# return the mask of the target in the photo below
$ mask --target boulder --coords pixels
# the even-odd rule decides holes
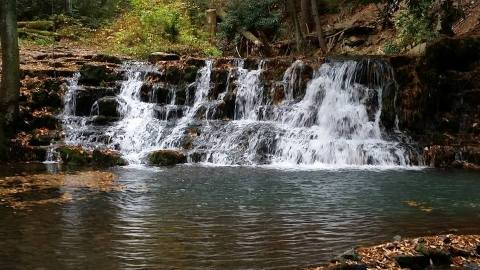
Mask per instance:
[[[92,85],[97,86],[104,85],[105,83],[114,81],[121,78],[111,68],[106,65],[88,63],[83,65],[80,69],[80,73],[79,84],[84,85]]]
[[[73,165],[87,165],[91,162],[92,158],[91,153],[90,153],[81,147],[77,146],[70,146],[64,145],[66,146],[61,146],[56,149],[57,153],[58,152],[63,163]]]
[[[108,149],[105,150],[101,150],[97,149],[93,151],[92,156],[92,161],[93,165],[104,167],[123,166],[128,165],[128,162],[122,158],[120,153],[116,151]]]
[[[89,86],[83,86],[76,92],[75,99],[75,115],[80,116],[86,116],[90,115],[93,104],[99,99],[109,96],[113,96],[118,94],[119,89],[116,87],[111,87]]]
[[[162,61],[176,61],[180,60],[180,55],[173,53],[157,52],[153,52],[155,53],[150,54],[148,58],[148,61],[152,63],[154,63]]]
[[[187,159],[185,154],[178,150],[159,150],[150,153],[147,158],[148,159],[148,163],[149,165],[160,166],[173,166],[178,164],[182,164],[187,162]]]

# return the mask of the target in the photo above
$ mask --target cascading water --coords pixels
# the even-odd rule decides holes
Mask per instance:
[[[386,140],[381,127],[382,91],[386,85],[394,80],[393,71],[386,63],[379,60],[333,60],[322,65],[308,84],[304,95],[299,95],[292,90],[300,87],[301,73],[305,65],[297,60],[286,72],[282,83],[285,91],[284,101],[275,105],[265,97],[265,85],[262,81],[262,75],[266,68],[266,62],[261,61],[255,70],[244,69],[244,61],[238,59],[228,74],[227,85],[223,93],[212,94],[214,87],[212,81],[214,66],[212,61],[207,61],[204,67],[199,70],[195,82],[185,88],[186,101],[182,103],[177,102],[177,86],[170,86],[169,100],[163,104],[145,101],[140,97],[146,74],[158,72],[155,67],[140,63],[123,65],[127,78],[122,84],[120,92],[117,96],[120,119],[104,129],[92,128],[87,117],[75,117],[74,98],[78,87],[73,77],[65,102],[64,122],[68,143],[81,144],[88,147],[101,142],[106,146],[118,149],[130,163],[141,163],[149,152],[159,149],[181,149],[188,153],[190,162],[202,162],[220,165],[257,165],[262,164],[287,165],[309,165],[317,167],[337,167],[371,165],[376,166],[411,166],[408,149],[394,139]],[[230,120],[215,116],[228,97],[234,95],[234,110]]]

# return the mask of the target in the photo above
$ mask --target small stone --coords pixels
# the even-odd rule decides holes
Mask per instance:
[[[397,235],[393,237],[393,241],[398,242],[400,242],[402,239],[403,238],[399,235]]]

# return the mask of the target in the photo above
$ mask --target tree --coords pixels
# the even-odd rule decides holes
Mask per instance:
[[[302,51],[304,46],[304,38],[299,21],[295,3],[295,0],[287,0],[287,7],[290,14],[291,20],[292,18],[292,23],[294,24],[295,34],[296,45],[297,51]]]
[[[2,29],[0,37],[2,48],[2,73],[0,91],[0,159],[6,158],[7,151],[7,138],[11,133],[18,114],[18,106],[20,82],[19,54],[18,41],[16,10],[16,0],[2,0],[0,6],[0,28]]]
[[[318,5],[317,0],[311,0],[312,13],[315,21],[315,24],[316,32],[318,39],[320,47],[326,54],[327,50],[327,49],[325,41],[323,35],[322,27],[321,23],[320,16],[318,9]]]
[[[305,35],[309,34],[309,23],[311,18],[311,14],[310,10],[311,6],[310,4],[310,0],[301,0],[301,5],[302,23],[302,28]]]

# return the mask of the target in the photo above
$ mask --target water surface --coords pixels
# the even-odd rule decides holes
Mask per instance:
[[[395,170],[387,171],[361,170],[293,171],[248,167],[215,167],[182,166],[168,169],[123,168],[113,169],[124,187],[122,191],[98,192],[85,196],[74,196],[88,191],[81,189],[71,190],[74,200],[64,204],[45,204],[17,210],[0,204],[0,269],[297,269],[320,264],[355,245],[376,243],[389,240],[395,235],[414,236],[453,231],[461,233],[480,233],[480,173],[462,171],[420,170]],[[12,174],[15,170],[4,170],[2,174]],[[412,201],[423,207],[413,206]]]

